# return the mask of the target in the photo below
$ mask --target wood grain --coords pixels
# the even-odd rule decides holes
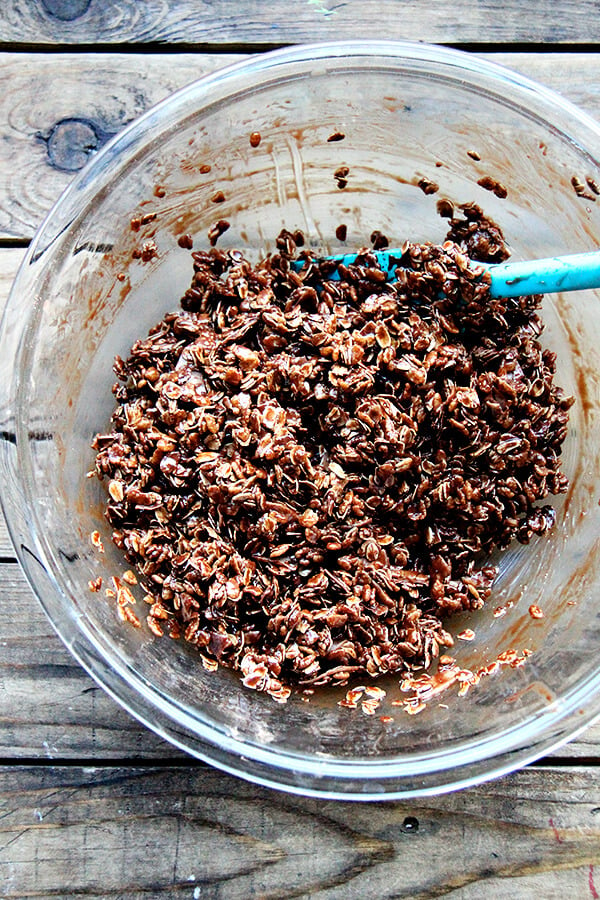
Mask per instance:
[[[0,512],[0,561],[11,560],[15,558],[14,548],[9,537],[7,528],[1,510]]]
[[[66,649],[52,628],[40,605],[34,597],[18,565],[6,561],[16,558],[3,517],[0,513],[0,757],[41,757],[149,759],[166,758],[185,758],[183,754],[140,725],[97,686]],[[3,310],[9,290],[25,251],[19,248],[1,248],[0,253],[0,314]]]
[[[77,663],[60,641],[31,591],[18,564],[0,564],[0,608],[2,616],[0,635],[0,758],[31,758],[95,760],[181,759],[184,755],[140,725],[99,688]],[[596,725],[558,752],[557,757],[572,759],[600,757],[600,725]]]
[[[48,135],[57,122],[67,119],[93,123],[99,134],[108,134],[172,90],[233,56],[155,55],[145,56],[142,74],[138,58],[122,54],[67,55],[3,54],[0,80],[6,80],[0,96],[0,192],[0,230],[18,238],[27,238],[74,173],[58,170],[39,134]],[[0,572],[0,608],[3,614],[0,639],[0,754],[22,758],[35,755],[88,759],[173,757],[177,753],[119,709],[74,662],[53,632],[15,565],[2,565]],[[590,54],[495,54],[491,57],[559,89],[600,117],[600,59]],[[559,752],[561,757],[598,759],[600,743],[600,725],[592,728]],[[3,247],[0,251],[0,308],[24,251]],[[4,523],[0,521],[0,560],[14,557]],[[70,160],[81,161],[76,143],[70,149]],[[53,90],[42,95],[45,84],[52,84]]]
[[[230,54],[151,54],[140,56],[128,54],[29,54],[5,53],[0,55],[0,199],[0,238],[30,239],[49,209],[69,183],[75,173],[100,146],[127,123],[174,90],[217,68],[242,57]],[[600,120],[600,56],[593,54],[496,53],[487,56],[560,91]]]
[[[25,249],[15,248],[0,248],[0,317],[3,312],[6,300],[19,265],[25,253]],[[0,560],[14,559],[15,554],[10,540],[2,512],[0,511]]]
[[[33,595],[18,565],[2,563],[0,567],[0,608],[2,615],[0,650],[0,757],[9,758],[130,759],[185,758],[183,754],[142,726],[100,689],[74,659],[55,633],[40,605]]]
[[[0,79],[0,210],[0,237],[31,238],[46,213],[89,157],[126,124],[176,89],[237,58],[229,55],[142,56],[119,54],[68,55],[14,54],[1,54]]]
[[[400,8],[395,0],[304,0],[292,4],[287,0],[276,0],[268,4],[255,0],[248,0],[243,5],[224,0],[111,0],[5,0],[0,27],[0,41],[34,44],[144,43],[149,42],[226,45],[241,43],[266,46],[289,43],[358,38],[396,38],[443,43],[468,42],[587,42],[596,40],[600,35],[596,3],[591,0],[582,0],[577,4],[556,4],[535,0],[524,4],[519,0],[453,0],[439,0],[435,4],[403,3]]]
[[[84,895],[95,900],[127,896],[128,900],[165,897],[223,900],[310,898],[317,900],[385,900],[389,898],[511,898],[593,897],[594,879],[600,880],[600,772],[569,768],[524,771],[485,786],[420,802],[399,802],[362,805],[295,798],[253,786],[208,768],[167,768],[144,770],[128,768],[16,768],[0,770],[0,872],[4,898]]]
[[[14,562],[4,523],[0,522],[0,757],[0,895],[6,899],[86,896],[90,900],[166,898],[225,900],[308,898],[335,900],[444,897],[453,900],[559,900],[600,895],[600,724],[559,752],[573,764],[531,767],[495,782],[459,793],[415,802],[362,805],[300,799],[262,789],[190,761],[137,723],[96,686],[62,646]],[[57,45],[162,41],[225,49],[251,42],[268,46],[289,41],[372,35],[446,41],[594,41],[598,36],[597,4],[589,0],[554,7],[547,1],[483,0],[400,5],[392,0],[362,0],[361,4],[326,0],[270,4],[199,0],[6,0],[0,12],[0,40],[47,45],[52,54],[0,54],[0,238],[28,239],[74,173],[110,135],[169,92],[233,58],[230,54],[67,54],[55,52]],[[600,59],[594,54],[519,54],[493,54],[493,58],[558,89],[600,118]],[[24,251],[3,246],[0,250],[0,308]],[[90,761],[89,767],[52,765],[55,759]],[[34,757],[45,764],[23,767],[6,762]],[[123,766],[124,761],[144,761],[143,767]]]

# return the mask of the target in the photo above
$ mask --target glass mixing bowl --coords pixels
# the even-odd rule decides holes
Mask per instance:
[[[93,465],[92,436],[106,427],[113,407],[111,362],[177,303],[192,277],[191,257],[176,241],[181,233],[193,233],[196,249],[208,245],[207,230],[219,218],[231,223],[218,246],[244,248],[253,259],[272,249],[280,228],[302,229],[314,251],[336,252],[336,225],[348,224],[347,247],[364,245],[375,227],[388,234],[392,243],[443,239],[447,223],[436,214],[436,200],[476,201],[502,226],[515,259],[589,250],[600,244],[600,204],[574,191],[571,179],[600,181],[600,126],[560,97],[518,75],[468,55],[427,45],[355,42],[298,47],[252,58],[193,83],[148,112],[98,153],[67,190],[39,230],[17,276],[3,320],[0,352],[2,503],[19,558],[33,588],[62,639],[89,673],[138,719],[189,753],[251,780],[305,794],[366,799],[428,794],[474,783],[523,765],[573,736],[600,713],[600,507],[600,301],[596,291],[544,299],[545,344],[558,353],[558,382],[576,397],[563,457],[571,489],[555,503],[559,517],[552,537],[513,547],[500,558],[500,575],[487,608],[451,626],[476,630],[475,641],[456,644],[458,662],[473,669],[490,663],[505,649],[534,651],[523,668],[503,668],[464,696],[451,689],[412,718],[392,702],[401,698],[397,678],[386,680],[387,697],[374,717],[339,706],[337,693],[316,694],[307,703],[294,694],[284,706],[245,688],[229,671],[206,672],[192,647],[121,624],[113,601],[88,589],[89,579],[121,573],[125,567],[102,514],[103,488],[85,474]],[[506,185],[508,198],[500,199],[476,184],[486,174]],[[152,238],[159,255],[148,261],[133,258],[133,251]],[[348,188],[339,191],[333,172],[340,165],[349,166]],[[427,195],[416,184],[422,177],[439,184],[439,193]],[[89,534],[96,529],[103,536],[104,555],[91,547]],[[531,619],[530,604],[542,607],[544,619]],[[346,133],[345,141],[326,141],[335,130]],[[226,195],[223,204],[210,202],[217,189]],[[252,148],[249,135],[258,130],[263,139]],[[129,223],[146,215],[138,232]]]

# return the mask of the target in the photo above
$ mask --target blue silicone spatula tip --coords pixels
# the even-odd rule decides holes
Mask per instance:
[[[490,296],[507,298],[527,295],[563,292],[600,288],[600,250],[590,252],[523,261],[510,261],[496,264],[476,263],[489,271],[491,277]],[[388,281],[394,280],[397,263],[403,253],[398,248],[374,251],[380,268],[387,272]],[[342,255],[323,257],[340,265],[349,266],[356,261],[358,254],[350,253]],[[299,270],[304,266],[304,260],[297,260],[294,267]],[[335,268],[329,278],[340,277]]]

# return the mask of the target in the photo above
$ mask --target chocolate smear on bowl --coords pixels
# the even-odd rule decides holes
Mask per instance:
[[[298,249],[298,233],[282,230],[274,252],[255,265],[239,250],[192,251],[193,278],[177,309],[169,313],[114,366],[116,407],[108,431],[95,437],[96,473],[111,488],[105,510],[114,538],[149,600],[148,626],[155,635],[169,634],[196,647],[204,668],[232,667],[246,686],[285,701],[293,688],[344,685],[394,672],[414,683],[413,672],[427,669],[455,643],[448,626],[454,613],[479,609],[489,598],[498,569],[488,561],[493,551],[549,533],[556,517],[546,498],[567,490],[559,461],[572,402],[554,382],[555,354],[541,346],[540,297],[490,298],[488,277],[473,261],[498,261],[508,256],[501,231],[472,203],[452,212],[447,240],[441,245],[405,242],[394,281],[388,281],[372,249],[362,249],[353,265],[339,265],[337,282],[329,279],[336,264]],[[465,694],[471,682],[454,667],[450,672]],[[362,712],[374,713],[379,700],[366,695]],[[373,231],[373,246],[387,246],[385,236]],[[214,242],[227,223],[220,221],[211,230]],[[298,272],[290,264],[297,257],[304,263]],[[121,615],[133,621],[129,605]]]

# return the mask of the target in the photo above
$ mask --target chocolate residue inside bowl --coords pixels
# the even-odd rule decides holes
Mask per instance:
[[[425,669],[453,640],[444,623],[448,614],[482,607],[489,595],[497,570],[485,561],[495,549],[545,533],[554,523],[554,509],[535,503],[567,489],[559,466],[571,400],[553,382],[555,355],[540,347],[539,297],[490,299],[486,276],[468,260],[499,261],[508,256],[500,230],[472,203],[453,215],[445,244],[405,244],[395,282],[388,282],[372,251],[364,249],[353,266],[339,266],[340,281],[329,280],[333,265],[302,250],[303,270],[291,268],[303,236],[283,230],[277,241],[278,252],[254,266],[238,251],[193,252],[194,277],[178,311],[168,314],[115,365],[117,404],[110,432],[95,437],[96,473],[109,484],[107,512],[116,544],[135,567],[150,604],[148,622],[155,635],[167,632],[196,646],[208,668],[220,663],[241,671],[245,685],[284,700],[294,685],[346,684],[351,677]]]

